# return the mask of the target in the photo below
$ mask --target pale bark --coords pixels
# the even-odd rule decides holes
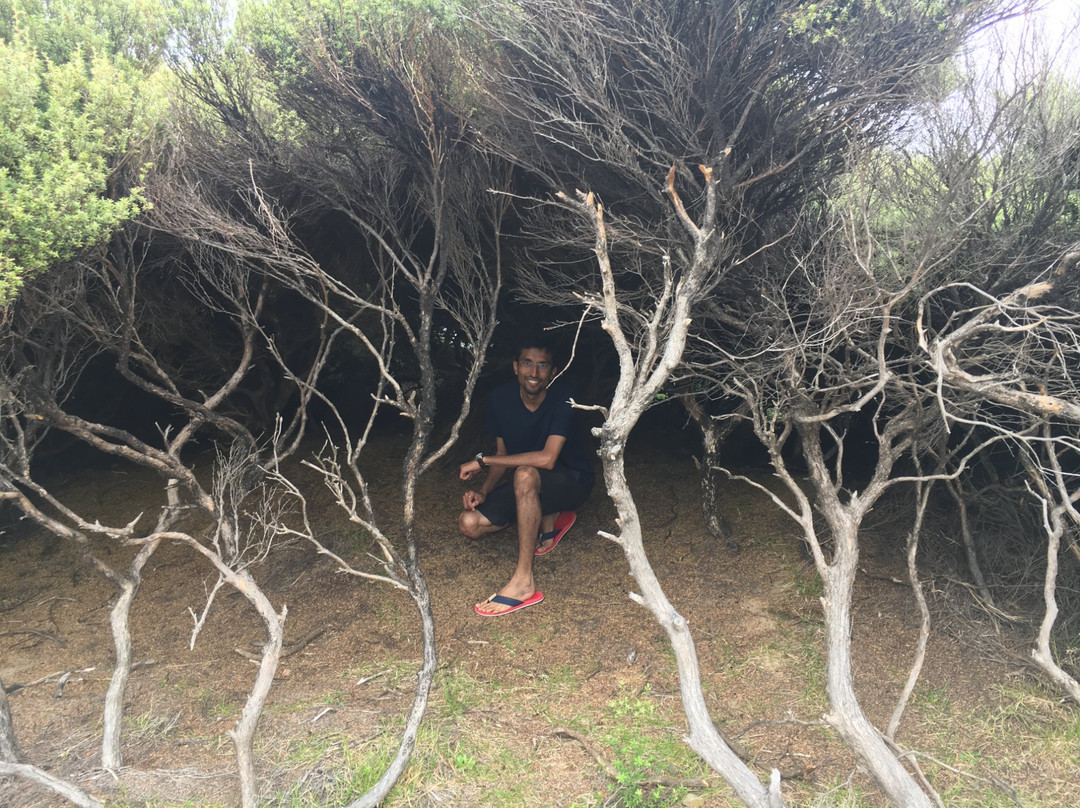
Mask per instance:
[[[237,724],[228,733],[234,743],[241,790],[241,803],[244,808],[257,808],[259,799],[252,744],[280,659],[287,608],[283,606],[280,613],[276,611],[265,594],[245,568],[233,569],[217,550],[206,546],[190,535],[181,532],[167,531],[152,536],[150,540],[159,541],[166,538],[183,542],[210,561],[221,576],[252,604],[263,623],[267,635],[254,683]]]
[[[13,763],[19,763],[19,750],[14,733],[12,719],[6,691],[2,679],[0,679],[0,762]]]
[[[678,612],[666,596],[645,553],[639,515],[625,475],[624,456],[628,435],[682,358],[691,322],[689,312],[723,248],[723,236],[715,231],[716,187],[712,170],[702,166],[706,200],[702,222],[692,221],[674,187],[674,168],[668,175],[667,188],[676,216],[691,237],[695,249],[678,281],[670,266],[665,267],[664,282],[644,334],[634,347],[622,327],[615,275],[612,270],[603,206],[590,194],[580,195],[575,207],[595,229],[595,250],[602,286],[601,296],[592,304],[603,315],[602,327],[611,339],[619,359],[619,379],[603,425],[598,431],[601,441],[600,453],[607,488],[618,513],[619,535],[603,534],[623,547],[632,575],[642,591],[632,598],[648,608],[666,632],[675,655],[681,696],[689,729],[688,744],[728,783],[739,799],[752,808],[782,808],[779,774],[774,770],[766,787],[724,740],[709,715],[702,689],[699,663],[687,621]]]
[[[69,801],[80,808],[101,808],[105,804],[77,786],[67,781],[57,777],[33,765],[0,761],[0,776],[13,775],[21,777],[43,786]]]
[[[1044,524],[1047,538],[1046,563],[1043,591],[1045,610],[1032,654],[1032,658],[1048,677],[1078,705],[1080,705],[1080,683],[1060,666],[1054,657],[1051,645],[1052,631],[1059,612],[1056,596],[1056,587],[1059,565],[1059,556],[1061,539],[1066,527],[1065,513],[1066,506],[1050,507],[1044,508]]]
[[[774,770],[769,786],[765,786],[724,740],[710,716],[703,694],[699,664],[692,635],[687,622],[666,597],[644,550],[641,527],[637,508],[629,489],[623,465],[623,445],[606,444],[603,448],[605,478],[609,495],[614,503],[619,517],[620,532],[618,536],[607,536],[622,546],[632,574],[642,593],[633,598],[646,607],[665,630],[675,656],[681,696],[689,730],[686,741],[708,765],[720,774],[741,801],[752,808],[781,808],[783,804],[778,773]]]
[[[381,804],[403,773],[411,758],[417,736],[426,708],[437,664],[434,624],[426,580],[418,573],[410,576],[412,584],[410,591],[421,617],[423,664],[419,672],[414,700],[395,757],[378,781],[362,796],[350,804],[346,808],[375,808]]]
[[[858,533],[862,519],[884,490],[883,481],[887,479],[897,451],[888,440],[888,430],[882,437],[875,479],[860,495],[852,494],[847,504],[840,500],[822,452],[817,427],[800,425],[804,453],[817,494],[817,503],[831,530],[834,544],[831,562],[827,564],[814,531],[804,524],[824,587],[823,606],[826,648],[826,685],[830,710],[824,717],[856,755],[890,803],[901,808],[932,808],[932,802],[898,760],[863,711],[855,692],[852,668],[851,603],[859,556]],[[810,518],[808,507],[803,516]],[[898,423],[890,424],[898,431]]]
[[[256,678],[237,724],[229,733],[234,741],[241,788],[241,796],[243,808],[256,808],[260,803],[255,770],[255,763],[252,746],[256,730],[279,663],[283,637],[283,627],[288,609],[283,605],[280,614],[275,611],[269,600],[246,571],[241,571],[236,575],[241,583],[237,587],[255,607],[266,629],[267,639],[263,646],[260,662]]]
[[[132,648],[129,628],[130,610],[141,584],[141,571],[160,542],[150,541],[140,547],[127,572],[119,584],[119,593],[110,611],[110,622],[116,658],[113,673],[106,693],[103,717],[102,767],[109,770],[115,770],[123,766],[122,751],[122,727],[124,696],[133,663]]]
[[[858,701],[853,685],[851,645],[851,594],[856,573],[857,555],[853,534],[845,537],[836,537],[837,545],[844,543],[848,547],[841,552],[845,560],[835,562],[824,580],[825,593],[823,599],[827,655],[827,689],[830,710],[824,717],[867,768],[878,787],[894,806],[906,808],[932,808],[932,802],[889,749],[879,732],[867,718]]]
[[[894,740],[904,712],[916,685],[924,663],[930,632],[930,615],[922,585],[918,575],[917,554],[922,526],[927,507],[931,486],[927,484],[917,483],[917,492],[916,519],[907,540],[907,566],[909,579],[920,614],[920,628],[913,661],[904,687],[888,723],[885,733],[887,739]]]

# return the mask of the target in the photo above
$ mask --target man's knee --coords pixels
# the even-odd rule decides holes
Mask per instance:
[[[516,496],[529,493],[538,493],[540,489],[540,475],[536,468],[528,466],[520,466],[515,469],[514,478],[514,487]]]
[[[459,515],[458,525],[460,532],[468,538],[473,539],[481,537],[490,526],[490,522],[478,511],[463,510]]]

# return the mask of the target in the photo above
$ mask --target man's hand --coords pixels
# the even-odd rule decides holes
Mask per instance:
[[[465,510],[472,511],[486,500],[486,496],[482,491],[470,490],[464,493],[463,498],[463,503]]]
[[[482,470],[480,465],[476,460],[472,460],[461,465],[459,472],[459,478],[466,481],[477,475]]]

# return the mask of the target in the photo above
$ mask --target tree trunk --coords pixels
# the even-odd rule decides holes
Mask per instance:
[[[242,570],[235,573],[234,584],[256,609],[263,622],[267,632],[267,642],[263,645],[260,663],[255,682],[237,724],[229,733],[235,745],[241,788],[241,800],[243,808],[255,808],[259,803],[252,747],[254,735],[278,666],[283,639],[283,626],[288,610],[284,607],[279,615],[266,596],[247,572]]]
[[[728,784],[742,802],[751,808],[779,808],[783,805],[779,785],[779,778],[775,772],[768,789],[724,741],[709,715],[702,691],[699,666],[693,640],[687,622],[667,599],[644,550],[639,515],[625,476],[623,457],[625,438],[614,442],[606,441],[601,451],[607,489],[615,505],[619,517],[620,533],[618,537],[609,536],[623,547],[631,572],[641,589],[641,595],[633,598],[647,607],[665,630],[675,655],[680,685],[680,692],[690,731],[688,743]]]
[[[930,632],[930,613],[918,573],[917,554],[921,530],[930,494],[931,484],[920,483],[917,487],[917,509],[915,522],[908,539],[907,554],[908,576],[920,614],[920,627],[915,656],[906,682],[888,725],[884,736],[893,742],[904,712],[923,668]]]
[[[13,763],[19,763],[19,752],[14,733],[10,709],[2,679],[0,679],[0,762]]]
[[[974,540],[969,521],[967,503],[959,484],[955,479],[947,483],[947,488],[952,496],[959,512],[962,542],[965,550],[969,570],[980,594],[987,605],[993,607],[993,599],[988,588],[979,563]]]
[[[703,515],[707,530],[716,539],[724,541],[729,549],[738,549],[738,545],[732,537],[733,529],[722,513],[719,494],[723,477],[719,469],[721,462],[721,450],[724,441],[733,429],[735,422],[733,418],[720,422],[709,416],[694,397],[690,393],[679,397],[681,402],[701,434],[703,450],[700,462],[700,472]]]
[[[422,628],[423,665],[418,677],[416,694],[396,756],[377,783],[357,800],[349,804],[346,808],[375,808],[380,805],[403,773],[411,758],[419,728],[425,712],[437,663],[433,615],[431,610],[429,590],[418,566],[410,564],[410,592],[421,616]]]
[[[834,531],[835,551],[833,563],[823,570],[824,592],[823,602],[825,625],[827,661],[827,687],[830,709],[825,718],[857,756],[888,800],[898,808],[932,808],[932,802],[885,744],[880,734],[863,713],[854,690],[852,670],[850,605],[858,558],[857,524],[834,513],[830,523]]]
[[[434,623],[429,590],[418,561],[416,534],[416,501],[417,485],[424,467],[423,460],[434,424],[435,406],[435,372],[426,347],[416,353],[421,366],[422,397],[414,423],[413,439],[403,465],[403,488],[402,531],[406,546],[406,555],[403,566],[409,583],[409,591],[421,617],[423,664],[418,676],[415,696],[396,755],[376,784],[346,808],[375,808],[381,804],[403,773],[411,758],[420,725],[424,716],[437,663]],[[433,302],[432,297],[423,297],[421,303],[421,346],[430,346]]]
[[[1065,531],[1064,505],[1044,510],[1044,525],[1048,539],[1044,585],[1044,596],[1045,612],[1032,654],[1033,661],[1075,702],[1080,706],[1080,682],[1063,670],[1054,658],[1050,643],[1052,630],[1059,611],[1056,599],[1056,582],[1058,574],[1060,545],[1061,538]]]
[[[160,542],[156,540],[142,545],[132,562],[127,575],[119,585],[119,593],[110,612],[110,621],[116,658],[114,669],[106,694],[103,722],[102,767],[113,772],[123,766],[122,751],[122,725],[124,696],[132,665],[132,649],[129,628],[130,609],[141,585],[141,571]]]

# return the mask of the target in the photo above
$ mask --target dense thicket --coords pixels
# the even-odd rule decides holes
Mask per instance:
[[[611,384],[599,385],[601,459],[630,569],[675,649],[692,745],[749,806],[782,805],[778,773],[768,785],[724,743],[704,706],[691,633],[652,573],[622,461],[628,436],[648,406],[677,394],[702,434],[703,504],[715,534],[725,533],[715,497],[723,478],[723,438],[737,422],[749,426],[787,490],[768,494],[798,524],[824,583],[830,722],[894,805],[930,805],[935,793],[895,741],[905,703],[917,678],[930,620],[919,582],[919,528],[935,484],[957,502],[968,571],[984,598],[994,599],[994,554],[967,520],[1004,491],[1024,501],[1023,538],[1009,551],[1038,564],[1036,664],[1078,702],[1074,652],[1058,621],[1058,565],[1079,560],[1076,469],[1080,468],[1080,281],[1080,95],[1047,71],[989,89],[945,69],[960,44],[1013,5],[985,0],[723,0],[443,3],[259,0],[233,8],[213,2],[17,2],[0,4],[0,299],[4,304],[0,390],[0,498],[81,548],[88,562],[117,588],[111,621],[117,664],[106,700],[102,765],[119,769],[123,692],[132,656],[126,621],[146,561],[164,538],[184,542],[208,561],[217,579],[191,637],[194,644],[219,586],[234,585],[258,611],[268,632],[251,697],[234,732],[243,804],[258,803],[252,740],[277,666],[286,614],[260,592],[255,570],[281,537],[301,538],[331,556],[284,461],[298,452],[331,489],[341,514],[371,537],[376,564],[333,556],[351,576],[408,590],[423,624],[424,659],[399,751],[378,785],[354,804],[378,805],[408,763],[435,669],[433,613],[417,550],[415,503],[419,481],[456,443],[501,320],[525,306],[549,322],[578,322],[576,356],[604,356]],[[923,639],[890,725],[881,732],[861,712],[852,682],[850,605],[863,517],[888,490],[915,490],[908,554],[912,591],[924,614]],[[161,475],[161,508],[127,524],[104,525],[65,506],[41,481],[43,441],[51,435]],[[411,426],[400,516],[375,514],[361,460],[378,428],[404,416]],[[102,378],[156,413],[150,429],[93,400]],[[126,570],[91,552],[97,536],[139,547]],[[216,447],[213,480],[195,473],[190,447],[197,437]],[[5,710],[0,715],[5,764],[19,755]],[[306,456],[312,425],[326,444]],[[791,466],[795,457],[809,470],[809,489]]]

